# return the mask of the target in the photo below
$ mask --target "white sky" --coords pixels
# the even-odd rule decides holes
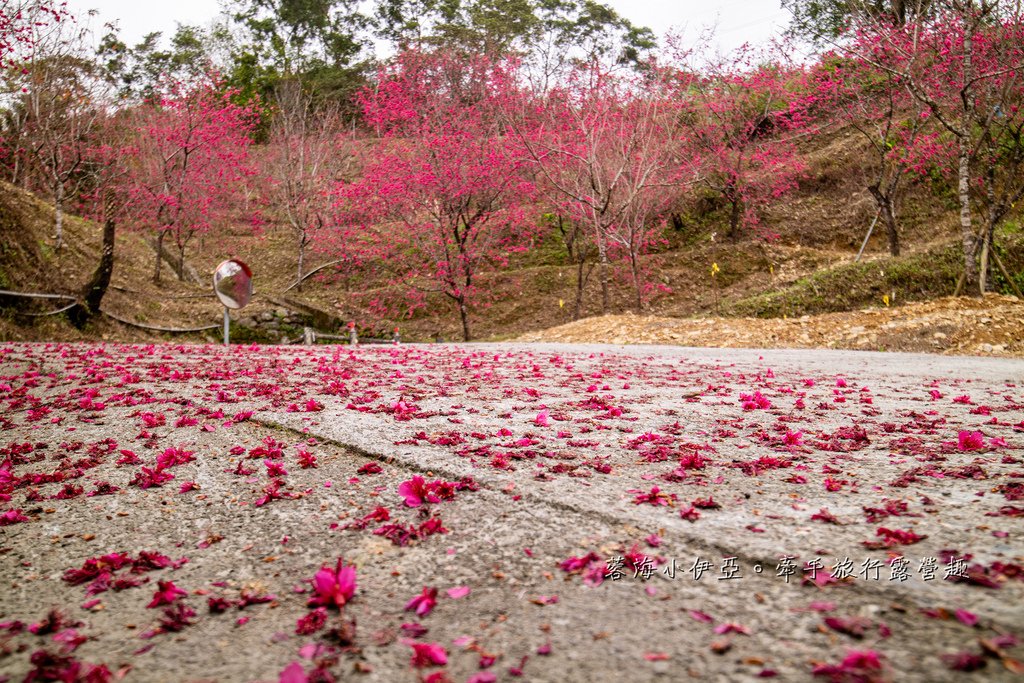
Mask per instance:
[[[731,0],[715,3],[704,0],[603,0],[635,24],[652,28],[660,36],[670,29],[685,29],[685,36],[693,37],[703,28],[714,25],[719,49],[728,51],[746,42],[761,43],[778,34],[787,23],[787,12],[780,7],[780,0]],[[83,18],[91,8],[99,12],[90,22],[99,34],[104,23],[117,20],[124,41],[132,45],[148,32],[161,31],[166,36],[174,32],[177,23],[205,25],[220,13],[218,0],[166,0],[162,2],[150,0],[68,0],[69,8],[75,15]]]

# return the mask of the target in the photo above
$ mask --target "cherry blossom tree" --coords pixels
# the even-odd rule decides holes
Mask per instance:
[[[682,121],[667,72],[652,64],[644,74],[626,73],[594,61],[578,67],[565,85],[534,96],[524,95],[506,114],[510,126],[530,155],[547,197],[564,211],[576,226],[585,226],[587,240],[596,254],[603,313],[609,306],[609,268],[614,244],[626,253],[635,290],[636,309],[644,307],[639,258],[651,244],[653,215],[673,196],[674,188],[694,180],[694,157],[684,158],[681,151]],[[581,315],[588,251],[574,232],[578,262],[575,317]]]
[[[240,183],[252,172],[248,165],[248,151],[256,117],[254,104],[240,105],[231,101],[231,92],[220,92],[212,81],[187,87],[175,86],[159,102],[144,106],[136,111],[135,146],[138,152],[131,165],[127,188],[130,200],[126,222],[133,228],[153,233],[157,252],[153,281],[159,282],[164,239],[170,235],[178,252],[177,276],[184,280],[186,247],[194,235],[208,231],[231,214],[238,202]]]
[[[100,306],[109,286],[115,265],[114,254],[117,226],[127,212],[129,164],[138,154],[131,126],[133,118],[124,111],[103,112],[96,121],[95,143],[87,149],[83,166],[84,178],[80,192],[80,214],[103,224],[103,237],[100,259],[90,278],[83,288],[80,301],[69,313],[69,318],[79,328],[100,312]]]
[[[867,188],[874,200],[886,231],[890,256],[900,256],[900,243],[898,221],[898,201],[900,187],[909,170],[920,138],[929,130],[930,118],[921,103],[906,92],[891,73],[877,69],[862,60],[845,58],[831,53],[809,75],[808,106],[824,109],[824,116],[856,132],[869,146],[871,160]]]
[[[338,187],[340,219],[356,231],[361,249],[372,253],[391,275],[391,284],[411,292],[437,292],[449,299],[457,310],[464,340],[472,339],[470,313],[486,294],[478,285],[478,276],[485,270],[506,264],[510,253],[524,248],[532,230],[522,206],[534,196],[534,186],[519,175],[526,158],[516,140],[504,133],[495,111],[504,76],[502,69],[483,57],[458,59],[444,53],[405,52],[381,72],[377,86],[360,94],[365,121],[380,135],[368,152],[362,179]]]
[[[0,0],[0,68],[18,68],[22,61],[31,58],[39,38],[41,32],[52,28],[69,19],[70,15],[65,2],[53,2],[42,0]]]
[[[300,290],[307,275],[305,264],[308,249],[315,239],[328,233],[332,218],[332,189],[353,161],[352,140],[343,130],[343,122],[338,108],[329,103],[317,107],[297,79],[280,83],[275,93],[269,138],[260,155],[260,163],[264,184],[263,199],[269,213],[288,226],[296,239],[297,255],[296,287]]]
[[[1021,102],[1024,97],[1024,21],[1019,7],[996,0],[949,0],[937,4],[934,17],[897,25],[882,22],[866,23],[857,27],[849,48],[852,55],[892,75],[905,90],[922,104],[946,134],[946,141],[929,138],[921,153],[930,156],[955,179],[960,211],[960,232],[964,269],[960,284],[977,293],[986,289],[988,264],[996,226],[1007,217],[1024,194],[1022,174]],[[942,159],[955,159],[955,164],[942,163]]]
[[[21,46],[29,51],[15,70],[13,85],[22,89],[11,108],[18,130],[8,131],[20,158],[25,185],[49,197],[54,204],[54,247],[59,251],[63,245],[63,228],[66,205],[77,193],[87,149],[93,144],[93,129],[99,114],[103,83],[96,77],[94,65],[87,52],[88,29],[77,24],[74,20],[42,5],[35,5],[24,9],[35,19],[26,33],[19,34]]]
[[[690,99],[690,114],[687,118],[692,153],[700,156],[702,161],[701,183],[723,200],[728,210],[727,236],[736,239],[742,227],[759,225],[759,209],[794,188],[802,167],[793,139],[807,121],[800,94],[794,82],[794,74],[780,59],[751,65],[755,57],[742,50],[737,54],[699,68],[687,67],[701,76],[689,82],[679,96]]]

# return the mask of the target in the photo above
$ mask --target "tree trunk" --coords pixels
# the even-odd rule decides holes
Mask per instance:
[[[467,308],[465,302],[464,296],[461,296],[457,299],[459,310],[463,333],[463,338],[465,342],[469,342],[471,339],[471,334]]]
[[[979,295],[983,296],[987,289],[988,283],[989,260],[990,240],[990,235],[987,230],[982,240],[980,255],[980,267],[978,277],[979,286],[978,291]]]
[[[962,48],[963,62],[961,100],[963,104],[959,128],[958,143],[958,194],[960,205],[960,220],[964,267],[963,278],[967,291],[979,295],[977,270],[978,244],[972,224],[970,194],[970,167],[972,150],[971,133],[973,127],[974,97],[970,84],[974,76],[973,63],[974,34],[976,17],[972,16],[974,8],[974,0],[969,0],[958,8],[966,27]]]
[[[304,271],[304,258],[306,243],[306,238],[304,233],[300,236],[298,253],[297,276],[297,282],[296,289],[300,292],[302,291],[302,287]]]
[[[564,244],[567,250],[567,254],[570,262],[575,262],[577,256],[574,252],[575,242],[579,232],[575,225],[571,232],[567,232],[564,225],[564,219],[562,215],[558,213],[557,218],[557,225]]]
[[[63,245],[63,196],[64,192],[63,183],[57,182],[54,187],[55,230],[55,250],[59,252]]]
[[[603,244],[599,246],[599,270],[598,274],[601,287],[602,299],[602,315],[607,314],[609,306],[609,293],[608,270],[609,263],[606,248]]]
[[[886,227],[890,255],[895,257],[900,255],[900,247],[897,223],[892,203],[891,196],[886,194],[881,191],[879,184],[877,183],[868,187],[869,191],[875,199]]]
[[[897,257],[900,255],[900,245],[897,225],[895,216],[890,202],[887,202],[885,207],[882,212],[886,227],[888,239],[890,256]]]
[[[999,220],[999,216],[1002,208],[996,198],[996,154],[991,148],[985,158],[986,162],[986,193],[988,208],[986,224],[981,251],[981,262],[979,280],[979,292],[983,296],[987,289],[991,267],[990,256],[994,256],[994,229]]]
[[[116,230],[116,223],[114,219],[109,218],[104,221],[103,242],[101,259],[90,280],[83,291],[82,303],[71,310],[69,317],[74,325],[80,328],[91,318],[99,313],[101,304],[111,280],[114,263],[114,254]]]
[[[176,267],[177,274],[179,281],[185,281],[185,244],[178,244],[179,258]]]
[[[165,230],[160,230],[157,237],[155,250],[156,252],[156,259],[154,275],[154,283],[160,284],[161,280],[161,265],[163,258],[163,242],[165,235]]]
[[[739,227],[742,219],[743,211],[743,206],[741,198],[734,196],[729,200],[731,205],[728,236],[732,240],[737,240],[739,233]]]
[[[579,258],[577,270],[577,286],[576,293],[573,316],[572,320],[575,321],[580,319],[582,312],[582,308],[586,278],[584,274],[585,268],[585,258]]]
[[[962,249],[964,261],[964,284],[969,292],[978,292],[978,276],[976,264],[977,254],[976,243],[977,239],[972,226],[970,195],[970,139],[964,134],[959,137],[958,192],[960,207],[960,220]]]
[[[630,262],[635,292],[635,300],[637,314],[643,311],[643,301],[638,259],[635,253],[634,254],[631,249]]]

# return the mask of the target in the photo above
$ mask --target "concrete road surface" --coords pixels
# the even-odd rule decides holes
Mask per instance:
[[[1024,523],[1024,361],[879,353],[502,344],[358,347],[123,346],[7,343],[0,353],[0,680],[238,681],[440,681],[797,680],[1015,680],[1024,672]]]

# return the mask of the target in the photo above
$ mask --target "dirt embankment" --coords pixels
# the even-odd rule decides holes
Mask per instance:
[[[983,298],[951,297],[894,307],[782,319],[736,318],[713,317],[682,319],[626,314],[590,318],[519,337],[518,341],[576,342],[597,342],[620,344],[662,344],[738,348],[824,348],[923,352],[1024,357],[1024,303],[1014,297],[991,294]]]

